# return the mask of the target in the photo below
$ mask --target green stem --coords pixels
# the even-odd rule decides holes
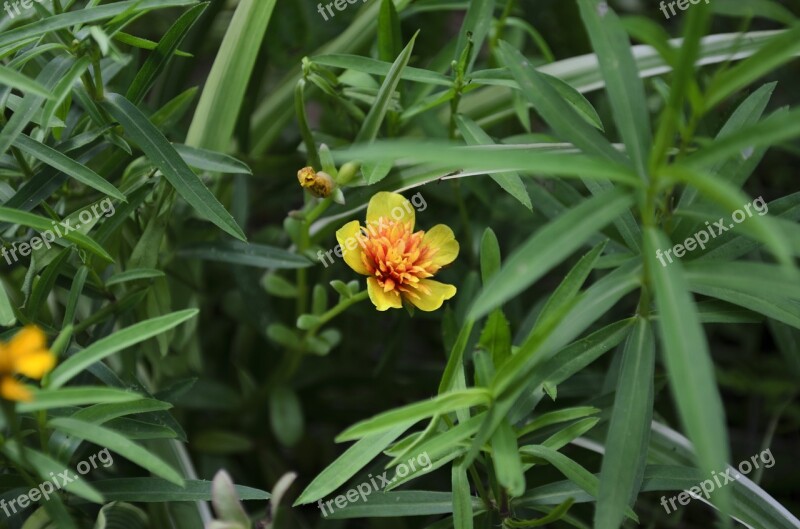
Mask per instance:
[[[365,290],[349,298],[343,300],[338,304],[320,316],[317,324],[313,328],[308,330],[305,337],[306,340],[314,336],[319,329],[351,306],[364,300],[368,299],[368,291]]]

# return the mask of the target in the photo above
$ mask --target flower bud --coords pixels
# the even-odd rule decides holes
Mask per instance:
[[[298,171],[297,176],[301,187],[308,189],[313,195],[320,198],[324,198],[329,196],[333,190],[334,184],[332,177],[323,171],[315,172],[312,167],[304,167]]]

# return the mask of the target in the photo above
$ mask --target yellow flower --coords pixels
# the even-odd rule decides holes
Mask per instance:
[[[362,228],[357,220],[348,223],[335,233],[342,250],[345,262],[354,270],[360,274],[368,276],[367,283],[369,297],[379,311],[402,307],[405,300],[424,312],[438,310],[445,301],[456,295],[456,287],[430,279],[440,268],[453,262],[458,255],[459,247],[452,230],[447,225],[437,225],[427,232],[421,231],[414,232],[415,214],[411,203],[398,193],[378,192],[370,201],[367,210],[367,228]]]
[[[21,401],[29,401],[32,397],[24,385],[14,378],[14,375],[23,375],[32,379],[40,379],[55,366],[56,358],[47,347],[45,333],[37,326],[29,325],[20,330],[8,343],[0,343],[0,397],[8,400]]]

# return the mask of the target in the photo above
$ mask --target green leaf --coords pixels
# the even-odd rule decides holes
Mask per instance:
[[[30,37],[34,37],[69,28],[74,25],[87,24],[113,18],[123,13],[137,13],[157,9],[190,5],[194,4],[197,0],[128,0],[106,5],[87,8],[55,15],[3,32],[0,36],[0,49],[10,44]]]
[[[499,484],[506,489],[510,497],[519,497],[525,492],[525,478],[517,444],[516,435],[509,422],[506,418],[500,424],[491,438],[492,459]]]
[[[215,224],[225,232],[242,241],[246,240],[244,233],[230,214],[187,165],[160,131],[144,115],[137,107],[118,94],[108,94],[103,106],[125,129],[127,133],[139,146],[151,162],[162,171],[165,177],[181,196],[201,215]]]
[[[666,237],[652,226],[645,231],[645,255],[655,295],[655,304],[661,317],[658,322],[660,339],[672,393],[677,405],[682,424],[696,448],[699,466],[709,475],[726,467],[729,457],[725,421],[725,413],[715,379],[713,365],[705,336],[697,314],[697,310],[688,289],[680,263],[662,267],[656,257],[656,249],[669,247]],[[725,489],[719,489],[717,498],[724,512],[730,503],[730,492]]]
[[[140,268],[138,269],[131,269],[115,274],[105,281],[105,286],[111,286],[132,281],[144,279],[149,279],[161,277],[166,277],[163,271],[155,269],[150,269]]]
[[[450,492],[426,491],[396,491],[370,495],[367,502],[358,501],[349,503],[343,508],[334,510],[326,519],[376,518],[389,517],[423,516],[443,514],[449,514],[453,512],[453,497]],[[478,514],[484,508],[477,498],[472,498],[473,510]]]
[[[205,84],[186,139],[186,145],[228,153],[250,79],[277,0],[242,0],[238,4]]]
[[[652,132],[650,127],[649,112],[643,84],[639,77],[627,35],[616,14],[606,3],[598,0],[580,0],[579,4],[581,15],[599,62],[599,66],[606,84],[606,90],[613,110],[612,114],[620,134],[626,146],[628,154],[641,177],[647,179],[647,168]]]
[[[519,85],[524,95],[542,117],[553,129],[558,136],[570,141],[587,154],[595,155],[620,164],[627,164],[627,160],[596,130],[587,124],[583,118],[574,110],[542,76],[519,51],[506,42],[500,41],[498,53],[501,60],[509,69]]]
[[[140,503],[154,503],[188,501],[211,501],[212,482],[203,480],[185,480],[182,487],[158,478],[144,477],[137,478],[124,478],[100,480],[93,483],[108,501],[126,501]],[[265,500],[270,498],[269,493],[258,489],[236,485],[236,493],[240,500]]]
[[[542,276],[585,243],[589,237],[629,209],[633,203],[633,198],[628,194],[618,190],[612,190],[586,200],[576,207],[546,225],[516,249],[514,253],[506,260],[500,272],[490,280],[472,304],[468,315],[468,319],[478,319],[515,296],[537,281]]]
[[[149,525],[149,520],[147,514],[142,510],[130,504],[113,502],[102,507],[98,514],[94,529],[148,529]]]
[[[750,95],[736,109],[717,134],[716,142],[734,133],[743,127],[758,123],[768,103],[777,83],[769,83],[764,85]],[[739,171],[750,171],[748,161],[752,160],[752,170],[761,158],[753,153],[748,159],[740,152],[736,152],[737,156],[725,161],[719,161],[709,167],[709,171],[733,182],[738,183],[735,179],[729,178]],[[681,195],[677,208],[681,210],[686,209],[696,200],[698,193],[697,187],[686,186]],[[680,231],[677,230],[683,223],[690,224],[687,219],[678,217],[675,221],[673,228],[673,233],[679,233],[678,239],[682,239],[697,231],[700,223],[691,223],[690,227]]]
[[[484,349],[490,353],[494,365],[500,366],[511,353],[512,339],[510,324],[500,309],[495,309],[489,316],[478,340],[478,346]]]
[[[596,498],[598,495],[599,479],[573,460],[553,449],[540,445],[527,445],[521,449],[525,454],[535,456],[544,460],[551,464],[566,477],[586,492]]]
[[[0,207],[0,221],[30,227],[42,233],[47,232],[51,233],[60,226],[56,221],[16,209]],[[104,259],[109,262],[113,262],[113,258],[96,242],[87,236],[73,229],[70,232],[63,235],[64,238]]]
[[[514,172],[506,173],[491,173],[490,177],[502,188],[526,207],[532,211],[532,204],[524,183],[518,174]],[[494,143],[489,135],[484,132],[477,123],[462,115],[457,115],[456,120],[458,128],[468,145],[493,145]]]
[[[6,327],[12,327],[16,322],[16,316],[14,312],[4,284],[0,281],[0,325]]]
[[[375,103],[371,107],[355,139],[355,143],[371,143],[377,136],[381,125],[386,115],[394,93],[399,83],[402,71],[409,62],[416,38],[416,33],[394,62],[378,92]],[[386,160],[380,160],[384,165],[365,164],[362,168],[366,181],[371,184],[377,182],[388,174],[386,167]]]
[[[563,422],[566,422],[582,418],[599,413],[600,409],[588,406],[569,408],[545,413],[523,426],[517,433],[517,437],[522,437],[540,429]]]
[[[27,468],[29,465],[34,468],[39,476],[44,480],[50,481],[57,474],[62,475],[66,470],[64,464],[36,450],[24,447],[20,451],[20,446],[16,440],[8,440],[0,449],[3,454],[16,464]],[[92,485],[72,472],[68,472],[67,477],[73,478],[66,482],[62,485],[67,491],[93,503],[102,504],[105,497]]]
[[[749,197],[735,186],[718,177],[708,174],[673,165],[664,172],[670,176],[695,187],[704,195],[721,206],[727,211],[732,213],[753,202]],[[749,232],[755,237],[764,242],[776,258],[780,262],[789,270],[796,270],[794,261],[791,255],[791,246],[781,230],[777,228],[774,219],[768,216],[750,214],[746,219]],[[670,246],[662,246],[663,250]]]
[[[692,154],[688,155],[681,163],[694,168],[711,166],[717,162],[726,160],[735,156],[743,156],[748,150],[771,145],[790,140],[800,136],[800,109],[794,109],[787,112],[776,112],[765,119],[755,124],[741,127]]]
[[[189,259],[197,259],[262,268],[271,268],[291,269],[306,268],[312,266],[312,262],[302,256],[283,249],[265,245],[232,241],[226,241],[217,243],[201,243],[185,247],[177,251],[179,256]]]
[[[472,496],[470,492],[469,481],[467,475],[467,469],[461,464],[453,464],[451,470],[452,499],[453,513],[453,529],[473,529],[474,525],[473,520],[474,515],[473,508]]]
[[[89,404],[108,403],[120,403],[138,400],[143,397],[135,392],[103,387],[70,387],[66,388],[40,390],[33,392],[33,401],[18,403],[17,410],[21,413],[58,408],[81,406]]]
[[[290,447],[296,444],[302,436],[304,431],[304,420],[302,408],[300,401],[296,393],[291,389],[284,386],[277,386],[270,392],[269,402],[270,420],[273,432],[282,445]]]
[[[357,159],[379,162],[388,159],[402,159],[409,162],[430,164],[432,169],[442,169],[485,173],[496,172],[521,171],[535,173],[540,177],[552,178],[562,176],[609,180],[636,187],[643,185],[637,176],[627,166],[580,154],[558,152],[564,148],[548,144],[541,144],[535,148],[525,145],[460,146],[438,141],[393,140],[376,142],[370,145],[354,146],[344,150],[334,152],[334,157],[342,162]]]
[[[312,62],[319,65],[346,69],[381,76],[387,76],[393,67],[392,62],[382,61],[365,56],[331,53],[333,54],[319,55],[311,57]],[[402,80],[449,87],[452,83],[451,79],[437,72],[406,66],[399,74]]]
[[[0,130],[0,156],[6,153],[13,142],[36,116],[45,100],[45,98],[29,92],[15,109],[13,114]],[[37,77],[37,82],[48,90],[53,88],[69,69],[73,62],[63,57],[57,57],[48,63],[41,71]],[[12,32],[0,33],[0,42],[7,35]],[[10,106],[10,99],[6,98]]]
[[[59,388],[85,369],[111,355],[130,346],[144,341],[169,330],[194,317],[198,314],[198,309],[188,309],[143,321],[135,324],[94,342],[90,346],[68,358],[54,369],[50,374],[50,388],[55,389]]]
[[[488,34],[492,24],[495,0],[470,0],[468,8],[459,33],[454,56],[454,61],[459,61],[468,46],[468,41],[471,40],[471,52],[467,59],[465,66],[465,74],[470,72]]]
[[[212,172],[217,172],[231,174],[245,174],[252,175],[252,170],[244,163],[231,156],[203,149],[196,148],[180,144],[173,144],[173,146],[178,153],[189,166],[194,168]]]
[[[21,133],[12,143],[21,150],[48,165],[72,177],[82,183],[118,200],[125,201],[127,197],[105,179],[87,167],[75,161],[58,151]]]
[[[47,89],[36,81],[29,78],[13,69],[0,65],[0,85],[5,85],[22,91],[23,92],[30,93],[49,100],[53,96]]]
[[[470,388],[462,390],[444,393],[426,401],[415,403],[382,413],[372,418],[355,424],[337,436],[336,441],[339,442],[361,438],[366,436],[384,432],[403,424],[408,425],[437,414],[443,414],[452,412],[458,409],[486,404],[491,400],[491,393],[482,388]]]
[[[306,504],[314,502],[333,492],[358,472],[408,429],[413,424],[409,422],[376,435],[367,436],[355,443],[324,470],[310,483],[295,502],[294,506]]]
[[[730,95],[744,88],[751,83],[763,77],[773,70],[793,59],[800,51],[800,27],[795,27],[777,35],[751,57],[731,68],[720,72],[711,82],[706,93],[705,110],[708,111],[716,106]]]
[[[91,64],[91,60],[89,56],[84,56],[77,59],[71,67],[57,83],[52,91],[52,96],[43,107],[41,121],[46,127],[52,120],[57,108],[65,101],[70,94],[75,84],[78,80],[85,72]]]
[[[138,71],[127,92],[126,98],[136,105],[140,104],[149,90],[163,71],[197,19],[205,10],[208,5],[208,2],[198,4],[183,13],[160,40],[158,44]]]
[[[617,389],[606,442],[600,477],[598,504],[595,514],[595,529],[618,529],[625,516],[625,511],[635,500],[641,487],[646,461],[652,417],[654,396],[653,381],[655,358],[655,346],[651,327],[648,319],[638,318],[624,348]]]
[[[549,328],[553,323],[561,318],[564,312],[570,308],[580,290],[594,268],[598,259],[605,249],[607,243],[604,241],[595,246],[591,251],[584,255],[568,273],[550,297],[540,312],[534,325],[535,330]]]
[[[401,53],[402,47],[402,36],[399,16],[393,0],[381,0],[381,4],[378,19],[378,28],[377,32],[378,42],[378,56],[381,61],[391,61]]]
[[[164,461],[141,446],[131,441],[121,434],[101,426],[88,422],[72,418],[63,417],[52,419],[48,422],[48,426],[98,445],[105,447],[143,468],[177,485],[182,486],[184,482],[182,476]]]

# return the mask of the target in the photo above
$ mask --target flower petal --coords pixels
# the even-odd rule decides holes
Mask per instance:
[[[431,257],[431,262],[438,267],[442,267],[451,263],[457,258],[460,248],[458,243],[451,228],[443,224],[438,224],[426,232],[423,238],[423,245],[431,247],[433,253]]]
[[[425,279],[418,282],[419,287],[416,290],[418,297],[408,296],[404,297],[419,309],[426,312],[434,311],[440,308],[445,300],[451,299],[455,295],[457,291],[455,286],[429,279]]]
[[[33,379],[40,379],[53,368],[56,362],[55,356],[48,351],[43,351],[30,354],[16,360],[14,367],[15,372],[26,376]]]
[[[23,384],[11,377],[7,376],[0,379],[0,397],[1,397],[7,400],[16,401],[28,401],[32,400],[32,395],[28,389]]]
[[[46,337],[43,331],[37,326],[28,325],[18,332],[6,345],[8,357],[14,362],[28,355],[44,351],[46,351]]]
[[[359,241],[362,236],[359,221],[355,220],[341,227],[336,233],[336,237],[338,242],[341,247],[344,261],[356,272],[363,275],[369,275],[369,272],[363,262],[362,257],[363,250]]]
[[[368,227],[373,226],[378,227],[380,219],[383,218],[409,224],[409,229],[412,231],[415,223],[415,210],[410,201],[405,198],[401,194],[388,192],[378,192],[370,200],[368,205],[366,218]]]
[[[394,289],[387,292],[380,286],[375,278],[367,278],[367,288],[370,299],[379,311],[384,311],[390,308],[402,308],[402,301],[399,292]]]

